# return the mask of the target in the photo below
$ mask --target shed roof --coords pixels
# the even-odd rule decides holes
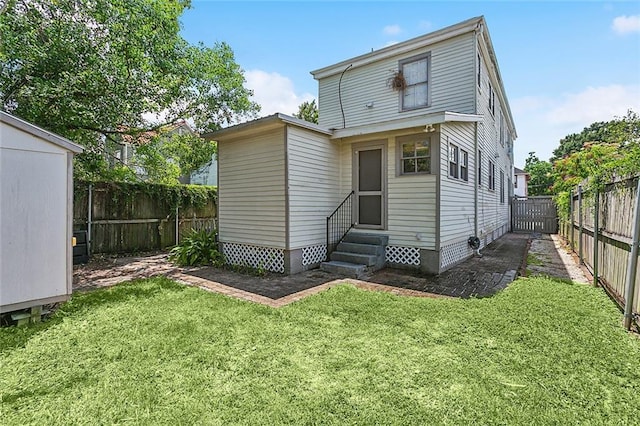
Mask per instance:
[[[530,174],[525,171],[516,167],[514,167],[514,174],[526,174],[524,175]]]
[[[202,135],[203,138],[210,140],[220,140],[231,136],[236,137],[241,135],[242,133],[255,131],[259,129],[280,125],[292,125],[326,135],[331,135],[332,131],[324,128],[313,123],[280,113],[275,114],[265,117],[243,123],[232,126],[213,132]]]
[[[43,129],[33,124],[12,115],[3,111],[0,111],[0,122],[4,123],[37,137],[45,140],[48,142],[74,153],[81,153],[84,149],[84,148],[63,137]]]

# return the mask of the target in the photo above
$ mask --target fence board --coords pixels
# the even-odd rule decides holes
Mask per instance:
[[[529,232],[558,233],[557,209],[554,203],[552,197],[529,197],[527,198],[514,198],[512,202],[512,228],[514,232]]]
[[[124,184],[94,183],[92,187],[91,208],[91,253],[128,253],[142,251],[160,250],[176,244],[176,210],[167,200],[140,190],[127,196],[119,192]],[[178,210],[178,241],[189,233],[190,229],[205,229],[212,230],[216,228],[217,210],[216,199],[214,195],[204,206],[198,207],[189,206]],[[74,230],[87,230],[89,226],[89,183],[79,182],[74,187]],[[127,187],[129,192],[137,190],[135,188]]]
[[[620,305],[624,306],[625,287],[627,276],[627,266],[629,261],[633,227],[633,214],[636,197],[640,196],[637,192],[637,177],[609,184],[604,189],[599,195],[599,203],[595,206],[592,194],[584,192],[581,206],[577,194],[573,195],[571,201],[574,213],[573,220],[563,222],[560,227],[560,232],[569,242],[574,241],[572,248],[576,253],[580,254],[579,240],[581,242],[582,256],[581,260],[593,273],[596,262],[600,282],[606,286],[607,290]],[[636,323],[640,310],[640,274],[636,274],[633,304],[633,313],[636,317]],[[596,208],[599,214],[598,258],[594,260],[594,234],[595,224],[594,220]],[[582,218],[578,215],[582,210]],[[579,228],[582,221],[582,230]]]

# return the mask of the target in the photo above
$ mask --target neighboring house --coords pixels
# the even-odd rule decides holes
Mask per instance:
[[[213,153],[211,160],[206,164],[197,170],[191,173],[190,180],[190,184],[201,185],[217,186],[218,176],[218,164],[217,155]]]
[[[521,197],[528,197],[528,182],[530,179],[530,174],[518,168],[514,167],[514,195]]]
[[[474,254],[470,238],[478,237],[481,248],[509,231],[509,198],[512,194],[513,159],[512,146],[516,131],[484,17],[479,17],[311,72],[319,85],[319,125],[312,124],[280,113],[204,135],[218,142],[219,170],[219,240],[228,263],[252,265],[279,272],[294,273],[318,266],[336,241],[328,240],[327,219],[345,199],[345,203],[331,219],[356,224],[347,237],[350,244],[341,244],[331,258],[346,260],[350,251],[375,252],[381,247],[365,247],[364,241],[382,246],[383,264],[419,268],[425,272],[439,273]],[[364,254],[351,254],[352,263],[381,264]],[[360,234],[376,234],[371,239]]]
[[[132,160],[135,153],[135,148],[136,144],[144,144],[145,142],[158,135],[158,132],[150,131],[137,136],[135,141],[133,136],[125,135],[122,137],[123,141],[119,147],[119,151],[115,153],[114,157],[119,161],[132,168],[137,175],[144,179],[147,175],[145,169],[139,165],[133,164]],[[214,154],[210,162],[193,172],[189,176],[181,176],[179,179],[180,183],[186,184],[190,183],[202,185],[217,185],[217,160]],[[194,134],[194,131],[184,119],[161,128],[165,137],[169,138],[173,135]]]

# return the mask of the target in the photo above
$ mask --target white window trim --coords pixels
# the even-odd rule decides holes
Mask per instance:
[[[448,152],[448,177],[462,182],[469,182],[469,155],[468,151],[464,150],[459,146],[453,143],[449,143]],[[457,158],[452,159],[452,147],[455,151]],[[466,168],[466,180],[462,175],[462,170]],[[452,165],[456,164],[455,165],[455,175],[451,174],[452,169]]]
[[[449,178],[455,179],[459,179],[460,152],[460,148],[455,144],[449,142],[448,151],[448,174]],[[455,165],[454,169],[455,171],[455,175],[452,174],[452,166]],[[455,153],[452,159],[452,151]]]
[[[489,160],[488,179],[488,189],[491,191],[495,191],[495,164],[493,161]]]
[[[425,108],[429,108],[431,105],[431,52],[426,52],[428,53],[418,55],[404,59],[399,61],[399,70],[402,71],[404,66],[407,64],[425,59],[427,60],[427,77],[426,81],[427,87],[427,97],[426,104],[424,105],[412,107],[404,107],[404,90],[399,91],[399,112],[411,111]]]

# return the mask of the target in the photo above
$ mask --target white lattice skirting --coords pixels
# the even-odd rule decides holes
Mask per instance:
[[[442,247],[441,252],[441,268],[444,268],[457,262],[473,254],[473,250],[469,245],[467,240],[463,240],[455,243],[448,244]]]
[[[275,248],[254,246],[234,243],[223,243],[223,252],[226,262],[231,265],[250,266],[256,268],[262,268],[274,272],[285,273],[284,250]]]
[[[385,260],[390,263],[407,265],[420,266],[420,249],[414,247],[392,246],[387,246],[385,252]]]
[[[326,245],[319,245],[315,246],[304,247],[302,250],[302,266],[310,265],[322,262],[326,259],[327,251]]]

